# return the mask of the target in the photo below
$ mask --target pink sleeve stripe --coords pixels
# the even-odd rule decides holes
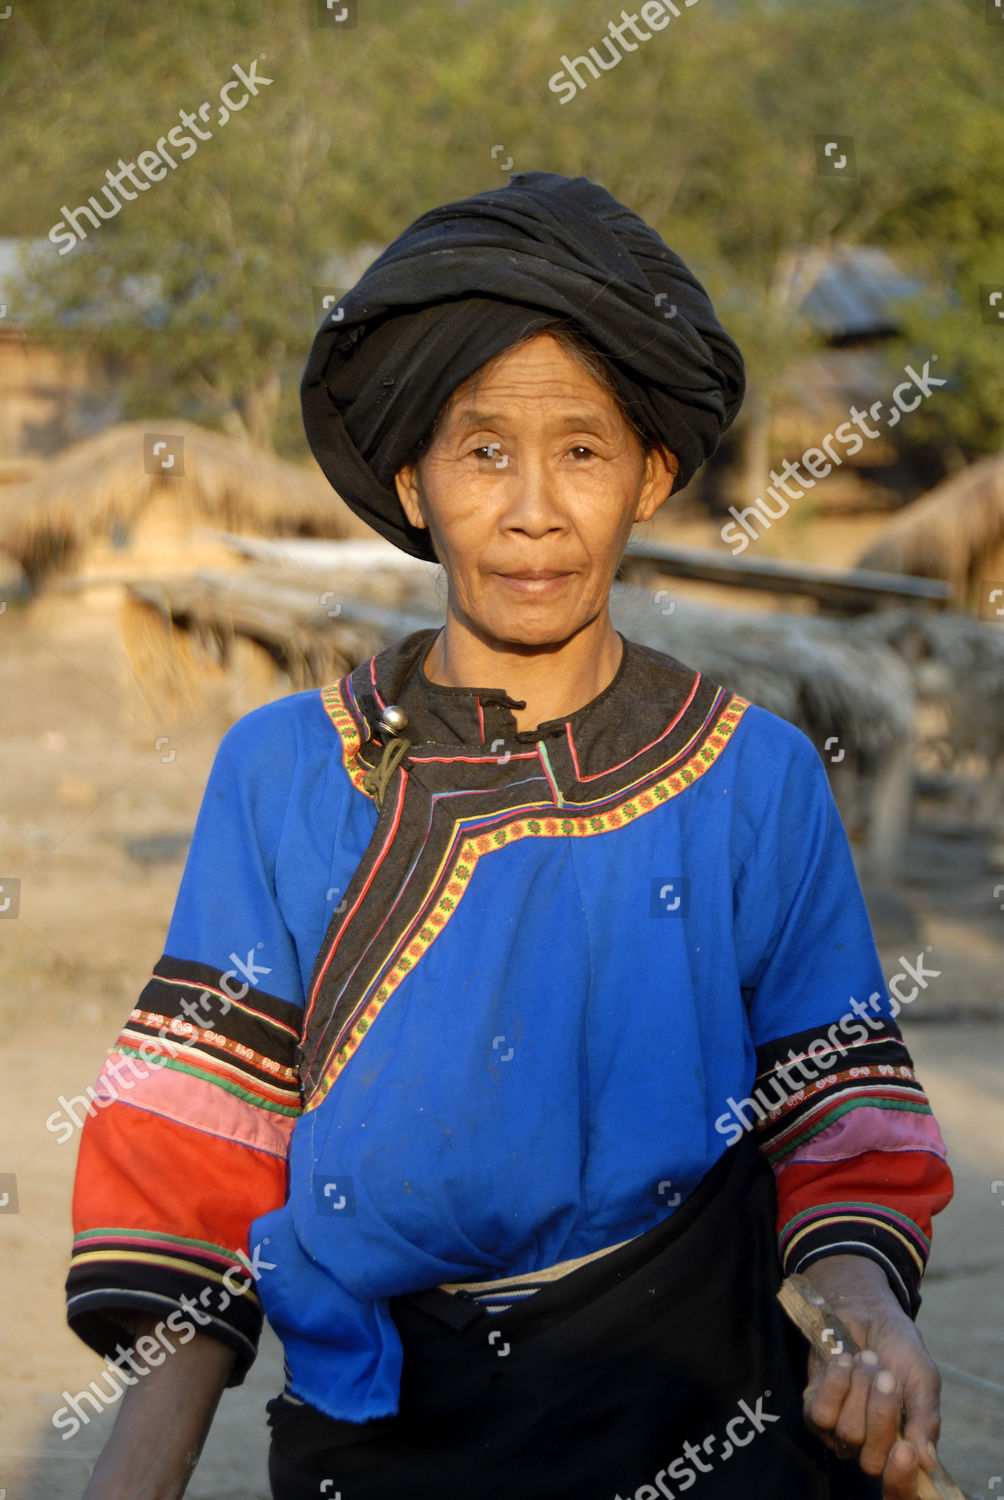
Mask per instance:
[[[212,1083],[176,1068],[152,1067],[148,1077],[139,1082],[127,1098],[118,1092],[108,1103],[127,1103],[180,1124],[285,1160],[296,1118],[259,1109]],[[117,1062],[118,1054],[109,1053],[109,1063]]]
[[[925,1151],[945,1160],[947,1149],[936,1121],[930,1114],[889,1110],[872,1106],[860,1106],[845,1114],[779,1163],[777,1171],[797,1163],[819,1163],[846,1160],[871,1151],[894,1152]]]

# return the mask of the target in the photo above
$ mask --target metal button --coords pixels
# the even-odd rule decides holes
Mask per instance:
[[[407,727],[409,722],[407,713],[398,705],[388,704],[384,710],[378,726],[384,733],[394,736],[402,734]]]

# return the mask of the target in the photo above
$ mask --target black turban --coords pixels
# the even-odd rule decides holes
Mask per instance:
[[[641,218],[587,179],[534,171],[512,176],[509,184],[423,214],[384,251],[327,317],[315,337],[300,391],[308,442],[328,480],[350,507],[385,537],[411,555],[435,560],[427,531],[406,521],[392,478],[426,435],[445,401],[460,383],[521,338],[558,319],[572,324],[602,358],[633,420],[650,441],[665,444],[679,459],[678,489],[712,453],[740,407],[745,388],[744,363],[736,345],[719,323],[706,291],[681,260]]]

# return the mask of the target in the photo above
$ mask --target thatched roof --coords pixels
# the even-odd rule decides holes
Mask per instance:
[[[943,482],[909,506],[881,532],[858,561],[857,567],[945,580],[953,585],[959,603],[978,579],[987,561],[1004,543],[1004,453],[979,460]]]
[[[310,467],[296,465],[246,443],[174,418],[115,425],[55,456],[30,480],[0,489],[0,548],[14,557],[31,577],[63,564],[90,536],[107,535],[117,526],[129,528],[154,497],[168,495],[180,514],[190,516],[193,525],[209,524],[233,531],[250,531],[266,535],[307,535],[331,538],[374,535],[335,494],[311,458]],[[184,438],[182,473],[147,474],[144,462],[145,437],[156,431]]]
[[[371,573],[367,578],[364,597],[346,597],[337,573],[330,576],[336,587],[323,589],[320,582],[284,569],[257,567],[231,574],[204,570],[183,578],[130,580],[123,615],[123,641],[139,686],[161,720],[199,701],[200,688],[189,636],[222,665],[229,665],[235,640],[242,637],[264,648],[287,675],[294,690],[318,686],[342,676],[395,639],[422,627],[442,624],[442,613],[430,602],[409,599],[407,589],[393,588],[388,599],[387,580]]]

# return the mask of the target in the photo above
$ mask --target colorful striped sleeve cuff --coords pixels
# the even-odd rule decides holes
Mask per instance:
[[[861,1039],[850,1041],[834,1027],[791,1035],[757,1049],[757,1079],[750,1105],[755,1116],[757,1142],[774,1170],[777,1184],[779,1247],[784,1274],[800,1271],[827,1255],[857,1253],[881,1264],[903,1309],[914,1317],[920,1305],[920,1284],[929,1254],[932,1217],[951,1200],[952,1186],[945,1145],[896,1023],[878,1014],[855,1028]]]
[[[182,1344],[201,1331],[221,1339],[238,1353],[232,1383],[239,1383],[254,1357],[263,1317],[255,1283],[268,1271],[267,1248],[248,1244],[251,1222],[285,1201],[288,1141],[302,1105],[295,1060],[300,1014],[298,1007],[240,981],[238,974],[164,956],[105,1062],[82,1134],[73,1209],[75,1236],[67,1289],[69,1325],[92,1347],[106,1357],[120,1347],[132,1313],[158,1314]]]

